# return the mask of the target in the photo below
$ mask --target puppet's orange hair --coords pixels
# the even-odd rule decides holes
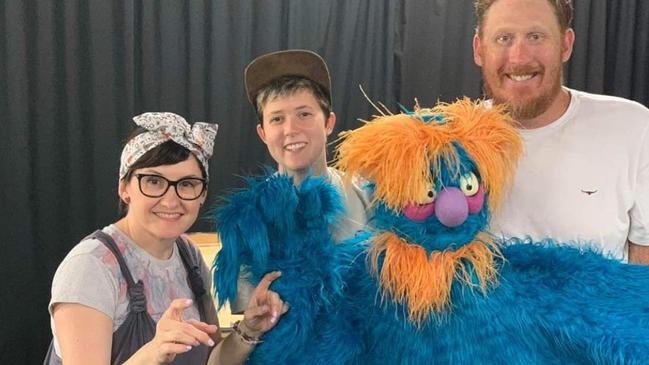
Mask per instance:
[[[429,190],[435,178],[432,174],[440,171],[440,165],[443,161],[450,169],[459,168],[458,156],[452,142],[460,144],[476,164],[485,190],[489,195],[489,204],[492,209],[497,207],[513,173],[517,161],[522,151],[522,142],[509,116],[499,107],[487,107],[481,102],[473,102],[466,98],[451,104],[440,104],[432,109],[415,109],[415,115],[402,114],[379,116],[355,130],[343,132],[334,163],[336,167],[346,172],[347,179],[357,175],[376,183],[374,199],[382,201],[391,209],[399,210],[421,198],[421,193]],[[422,116],[439,116],[443,121],[422,122]]]
[[[515,171],[517,162],[523,151],[523,146],[521,138],[514,126],[513,121],[502,106],[489,108],[480,103],[474,103],[465,98],[464,100],[450,104],[440,104],[433,110],[443,115],[452,121],[449,125],[453,130],[450,132],[476,164],[486,191],[489,193],[489,205],[492,210],[497,208],[502,200],[503,193],[509,185]]]
[[[425,249],[418,245],[409,243],[391,232],[385,232],[373,238],[373,245],[370,246],[368,258],[370,271],[378,280],[383,295],[389,294],[392,300],[407,306],[409,320],[417,325],[422,324],[434,312],[438,313],[446,311],[450,304],[451,286],[456,279],[468,285],[479,287],[484,294],[490,286],[496,284],[498,271],[496,258],[502,258],[500,251],[490,238],[484,234],[478,235],[474,241],[454,251],[435,251],[427,255]],[[384,257],[379,273],[379,257]]]

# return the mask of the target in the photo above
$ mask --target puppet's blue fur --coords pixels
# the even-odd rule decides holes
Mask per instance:
[[[419,327],[408,321],[405,305],[391,301],[377,301],[381,291],[375,278],[368,271],[364,259],[358,259],[345,280],[349,283],[347,301],[358,334],[364,341],[359,363],[368,364],[506,364],[640,364],[649,362],[649,267],[624,264],[604,257],[591,249],[579,249],[548,240],[536,243],[514,239],[499,243],[504,259],[498,259],[500,282],[485,295],[477,288],[455,281],[451,291],[451,307],[447,312],[431,313],[429,320]],[[360,235],[344,244],[354,246],[372,245],[372,236],[387,230],[429,249],[456,248],[471,241],[487,225],[489,208],[486,202],[480,213],[469,217],[460,227],[450,228],[444,226],[432,216],[423,222],[414,222],[380,204],[375,208],[371,234]],[[457,180],[446,165],[442,165],[438,186],[457,186]],[[462,174],[475,165],[462,153]]]
[[[272,284],[271,289],[275,291],[289,304],[290,308],[273,330],[266,334],[250,358],[249,363],[265,364],[332,363],[343,363],[353,356],[353,351],[358,350],[358,338],[352,337],[347,323],[331,319],[345,317],[340,306],[343,290],[343,276],[346,264],[351,261],[343,247],[336,250],[329,231],[336,225],[335,217],[344,210],[335,188],[321,178],[310,178],[303,182],[299,188],[294,187],[292,179],[284,175],[274,174],[266,177],[248,180],[249,187],[230,197],[228,204],[216,212],[217,227],[223,246],[216,259],[215,282],[219,302],[234,301],[237,293],[237,280],[241,267],[251,273],[251,283],[256,285],[266,273],[277,270],[283,275]]]
[[[501,263],[500,283],[485,296],[479,291],[457,283],[452,290],[452,307],[446,315],[433,316],[419,329],[407,320],[407,311],[402,305],[389,301],[380,305],[374,300],[379,292],[376,281],[361,265],[357,265],[349,279],[350,305],[357,310],[349,311],[356,316],[351,321],[356,324],[360,337],[365,340],[359,363],[368,364],[608,364],[644,364],[649,360],[649,268],[636,265],[627,265],[608,259],[589,249],[579,249],[549,241],[523,245],[515,240],[504,243],[503,254],[507,259]]]
[[[499,243],[504,259],[498,258],[498,282],[485,293],[467,283],[455,282],[451,289],[451,303],[448,311],[432,313],[419,327],[409,320],[407,306],[385,298],[367,264],[367,251],[373,236],[388,231],[423,247],[428,251],[455,249],[471,241],[488,224],[489,210],[486,201],[483,209],[457,228],[445,228],[433,215],[422,222],[414,222],[379,201],[375,207],[369,229],[340,244],[333,244],[330,231],[342,209],[336,190],[321,178],[308,178],[296,189],[289,177],[275,174],[264,178],[249,180],[249,188],[234,195],[215,217],[224,247],[216,260],[215,284],[220,301],[234,300],[238,275],[241,267],[251,272],[253,285],[268,271],[281,270],[284,275],[271,286],[290,304],[290,309],[252,354],[249,362],[264,364],[588,364],[649,364],[649,267],[625,264],[605,257],[592,249],[574,247],[549,240],[533,243],[514,239]],[[435,187],[457,186],[457,167],[442,166]],[[475,171],[474,162],[459,147],[460,173]]]

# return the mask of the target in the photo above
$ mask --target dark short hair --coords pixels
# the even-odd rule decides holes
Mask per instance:
[[[547,0],[554,10],[562,32],[571,27],[572,22],[574,9],[573,10],[572,0]],[[476,29],[479,35],[481,34],[483,21],[487,11],[497,0],[475,0],[474,3],[475,11],[477,18],[477,25]]]
[[[126,183],[131,179],[135,170],[148,167],[152,167],[164,165],[171,165],[185,161],[193,155],[187,148],[180,145],[172,140],[169,140],[148,151],[132,164],[127,172],[121,180]],[[147,132],[146,128],[138,127],[129,135],[126,143],[140,134]],[[128,206],[120,199],[118,209],[119,215],[125,215],[128,210]],[[203,178],[206,179],[208,178],[205,170],[202,164],[198,163]]]
[[[303,90],[310,90],[318,103],[326,118],[328,117],[331,111],[331,106],[330,97],[324,88],[315,82],[305,77],[288,75],[274,79],[262,88],[257,94],[255,98],[255,111],[260,122],[263,127],[263,108],[266,103],[277,98],[292,95],[297,92]]]

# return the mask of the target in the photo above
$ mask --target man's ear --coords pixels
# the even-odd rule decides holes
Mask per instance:
[[[482,67],[483,63],[482,53],[481,46],[481,42],[478,34],[476,33],[473,38],[473,55],[475,64],[481,67]]]
[[[573,49],[574,42],[575,38],[575,34],[572,28],[568,28],[564,33],[563,37],[561,58],[562,56],[562,62],[566,62],[570,59]]]
[[[336,120],[336,116],[334,112],[330,112],[329,116],[326,121],[325,125],[326,135],[329,136],[333,131],[335,126]]]

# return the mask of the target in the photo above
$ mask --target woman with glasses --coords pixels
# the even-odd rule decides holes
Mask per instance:
[[[118,191],[123,218],[87,237],[71,250],[60,265],[53,279],[51,300],[49,305],[53,338],[45,363],[52,364],[121,364],[204,364],[208,359],[211,364],[241,363],[246,359],[263,334],[274,326],[287,307],[268,286],[281,274],[277,272],[267,274],[255,290],[242,320],[233,333],[222,339],[210,290],[211,276],[196,247],[190,243],[185,233],[196,220],[207,193],[208,161],[212,154],[217,124],[197,123],[192,127],[181,117],[172,113],[145,113],[134,118],[137,128],[126,143],[121,156]]]

